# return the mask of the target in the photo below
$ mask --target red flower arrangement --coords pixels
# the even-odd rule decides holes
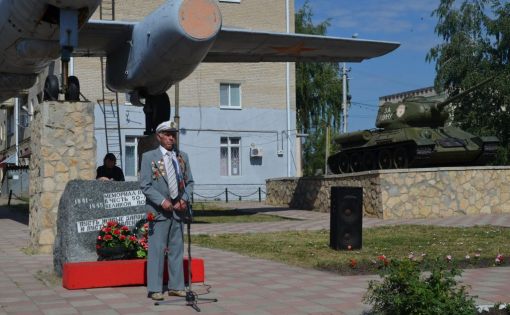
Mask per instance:
[[[147,212],[147,217],[138,221],[133,230],[133,233],[127,226],[118,224],[116,221],[109,221],[102,227],[96,241],[96,250],[98,254],[98,260],[112,260],[138,258],[146,258],[148,249],[148,240],[149,222],[154,221],[155,219],[155,214],[151,212]]]
[[[108,221],[101,229],[96,241],[96,250],[100,260],[109,260],[133,258],[137,243],[136,241],[136,237],[133,238],[131,231],[127,226],[121,225],[115,221]]]

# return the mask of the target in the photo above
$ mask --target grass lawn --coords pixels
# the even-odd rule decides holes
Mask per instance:
[[[498,254],[502,254],[504,258],[501,265],[510,266],[510,228],[487,226],[462,228],[402,225],[363,229],[363,250],[339,251],[329,249],[329,231],[325,230],[314,232],[285,232],[249,234],[198,235],[193,237],[193,243],[200,246],[221,249],[240,253],[245,255],[278,261],[292,265],[336,272],[343,274],[364,274],[375,273],[384,265],[384,260],[399,259],[410,259],[421,261],[424,269],[437,259],[447,261],[447,255],[451,256],[451,263],[462,268],[487,267],[496,265],[495,259]]]
[[[193,216],[194,214],[193,223],[228,223],[271,222],[289,220],[288,218],[284,218],[277,216],[253,213],[239,211],[234,209],[225,209],[225,208],[215,204],[205,203],[197,203],[193,204]]]

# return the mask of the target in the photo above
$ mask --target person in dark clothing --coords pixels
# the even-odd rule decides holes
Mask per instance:
[[[124,175],[122,169],[116,166],[116,159],[115,155],[111,153],[107,153],[104,158],[104,161],[103,165],[97,168],[97,174],[96,179],[101,180],[125,181]]]

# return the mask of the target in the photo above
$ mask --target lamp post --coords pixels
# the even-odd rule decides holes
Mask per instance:
[[[347,64],[343,63],[342,72],[342,98],[343,118],[343,133],[347,133],[347,83],[346,85],[347,79],[347,72],[346,65]]]

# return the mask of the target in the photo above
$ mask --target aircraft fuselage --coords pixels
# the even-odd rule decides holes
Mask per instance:
[[[134,26],[131,40],[108,55],[107,66],[107,86],[112,90],[125,92],[132,91],[138,91],[148,95],[155,95],[165,93],[173,84],[182,80],[192,73],[205,57],[213,44],[221,28],[222,20],[220,9],[216,0],[172,0],[165,3]]]

